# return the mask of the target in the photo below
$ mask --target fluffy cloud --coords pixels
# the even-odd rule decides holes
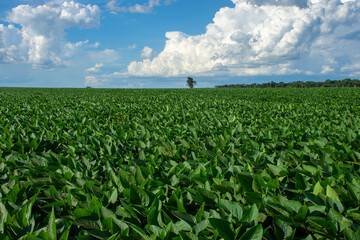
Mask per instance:
[[[101,76],[89,75],[90,76],[85,76],[85,86],[96,87],[102,86],[108,82],[109,80],[106,78],[102,78]]]
[[[100,17],[100,11],[98,7],[93,5],[85,5],[71,1],[65,1],[60,4],[56,4],[55,2],[49,3],[35,7],[28,5],[20,5],[12,9],[12,10],[5,19],[10,23],[8,26],[0,25],[0,62],[9,62],[20,61],[30,63],[35,67],[46,68],[52,68],[64,65],[63,58],[69,56],[74,49],[86,43],[86,41],[72,44],[66,41],[65,29],[73,27],[86,28],[98,26]],[[21,25],[20,29],[16,28],[13,24]]]
[[[118,0],[111,0],[106,4],[106,8],[114,13],[119,12],[141,13],[149,13],[153,11],[154,7],[160,6],[163,5],[169,5],[177,1],[178,0],[149,0],[145,3],[141,4],[137,3],[135,5],[127,6],[121,5]]]
[[[106,4],[107,9],[108,9],[115,12],[122,12],[141,13],[147,13],[152,12],[153,8],[160,5],[160,0],[149,0],[147,3],[143,4],[134,4],[136,5],[125,7],[127,6],[120,6],[117,0],[112,0]]]
[[[18,29],[13,25],[4,26],[3,24],[0,24],[0,63],[9,62],[13,62],[19,59],[20,57],[19,46],[21,45],[22,39],[21,31]]]
[[[334,71],[336,69],[334,69],[327,65],[324,65],[322,68],[322,69],[321,73],[324,74],[326,74]]]
[[[180,32],[166,32],[167,40],[163,51],[157,56],[151,60],[147,58],[140,62],[132,62],[128,67],[128,73],[135,76],[182,76],[191,74],[199,76],[218,75],[245,76],[250,75],[308,73],[327,73],[342,68],[336,58],[350,60],[353,51],[347,47],[352,40],[353,48],[360,48],[360,42],[356,39],[351,40],[344,38],[353,32],[357,33],[359,24],[360,4],[359,0],[267,0],[232,0],[235,6],[222,8],[216,13],[212,23],[208,25],[205,33],[201,35],[190,36]]]
[[[358,63],[355,63],[351,65],[347,65],[341,68],[342,71],[350,71],[348,70],[353,71],[360,71],[360,62],[356,62]]]
[[[350,76],[353,77],[359,77],[360,75],[360,62],[356,62],[354,63],[353,63],[349,65],[345,65],[345,66],[341,68],[341,71],[345,72],[349,72],[351,73]]]
[[[84,71],[86,72],[99,72],[102,67],[104,66],[103,63],[96,63],[94,67],[89,68]]]
[[[141,57],[144,59],[149,59],[153,57],[156,53],[153,49],[147,46],[145,46],[141,53]]]
[[[122,83],[126,83],[127,81],[127,77],[128,77],[126,73],[115,72],[111,73],[107,73],[107,70],[103,70],[104,65],[102,64],[96,64],[95,66],[86,70],[85,73],[87,74],[85,77],[85,86],[103,87],[112,82]]]
[[[250,3],[251,4],[260,6],[265,5],[286,6],[296,6],[302,8],[308,7],[308,0],[264,0],[247,0],[246,2]],[[233,0],[234,3],[239,2],[241,1]]]

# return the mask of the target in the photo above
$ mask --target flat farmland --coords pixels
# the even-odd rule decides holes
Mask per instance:
[[[0,88],[0,239],[192,239],[242,239],[360,239],[360,88],[266,89],[50,89]]]

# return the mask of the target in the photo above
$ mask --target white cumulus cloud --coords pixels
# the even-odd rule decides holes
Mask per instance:
[[[204,34],[192,36],[181,32],[166,32],[167,40],[163,51],[151,60],[145,57],[143,61],[130,63],[128,67],[128,74],[136,76],[174,76],[195,75],[199,76],[218,75],[244,76],[249,75],[307,73],[312,72],[323,73],[342,68],[338,59],[350,58],[351,50],[345,47],[349,42],[345,38],[341,39],[346,33],[351,33],[359,29],[360,1],[328,0],[231,0],[236,6],[221,8],[216,14],[212,22],[207,26]],[[360,42],[356,40],[352,40],[354,45],[360,48]],[[331,62],[340,66],[328,66]],[[319,60],[317,64],[312,63]],[[321,68],[326,65],[328,68]]]
[[[85,76],[85,85],[88,86],[98,86],[102,85],[105,81],[104,79],[99,78],[95,76],[89,75],[91,76]]]
[[[0,24],[0,63],[9,62],[13,62],[19,59],[20,58],[20,54],[19,47],[21,45],[22,39],[21,31],[11,24],[7,26]]]
[[[149,59],[153,57],[156,53],[153,49],[147,46],[145,46],[141,52],[141,57],[144,59]]]
[[[69,56],[74,49],[87,43],[87,41],[76,43],[69,43],[66,39],[65,29],[73,27],[86,28],[90,28],[99,25],[100,17],[100,9],[95,5],[85,5],[71,1],[65,1],[59,4],[52,2],[34,7],[29,5],[20,5],[12,9],[6,17],[6,21],[10,23],[8,26],[0,25],[0,62],[11,62],[18,61],[30,63],[35,67],[46,68],[52,68],[64,65],[63,58]],[[13,24],[18,24],[20,28],[15,27]]]
[[[114,81],[119,82],[127,82],[127,77],[128,77],[126,73],[115,72],[109,73],[108,69],[106,67],[105,68],[103,63],[98,63],[93,67],[89,68],[85,70],[86,75],[85,78],[85,82],[84,82],[86,86],[103,87]]]
[[[86,72],[99,72],[102,67],[104,66],[103,63],[96,63],[94,67],[89,68],[84,71]]]

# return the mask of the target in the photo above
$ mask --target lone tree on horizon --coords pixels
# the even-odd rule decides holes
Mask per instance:
[[[194,78],[188,77],[187,80],[187,84],[185,84],[191,88],[195,87],[193,86],[197,84],[197,82],[192,79]]]

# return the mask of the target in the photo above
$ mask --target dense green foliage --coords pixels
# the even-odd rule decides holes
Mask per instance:
[[[325,87],[360,87],[360,80],[356,79],[352,79],[346,78],[347,79],[339,80],[333,80],[327,79],[327,80],[323,82],[305,81],[298,81],[285,83],[283,82],[277,82],[259,83],[261,84],[256,83],[250,84],[232,84],[228,85],[216,86],[216,88],[304,88]]]
[[[157,90],[63,89],[22,89],[0,88],[0,239],[242,239],[360,239],[360,179],[359,175],[360,147],[360,89],[203,89]]]

